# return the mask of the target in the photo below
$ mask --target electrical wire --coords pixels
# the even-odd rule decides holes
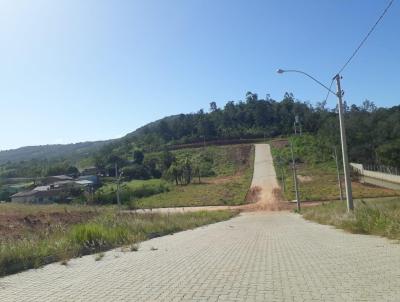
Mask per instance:
[[[383,12],[375,23],[356,49],[355,50],[337,74],[340,74],[349,64],[356,55],[360,49],[364,44],[368,38],[372,33],[375,29],[376,27],[383,18],[389,9],[392,5],[394,1],[395,0],[391,0]]]
[[[326,103],[328,99],[331,92],[331,91],[328,91],[326,97],[324,101],[324,103]],[[334,77],[331,81],[329,88],[329,90],[333,89],[332,88],[333,83],[334,81]]]

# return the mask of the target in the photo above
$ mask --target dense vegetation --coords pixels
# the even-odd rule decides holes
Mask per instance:
[[[17,149],[0,151],[0,164],[3,164],[7,162],[16,162],[34,159],[38,160],[49,159],[67,158],[73,160],[76,158],[80,158],[85,155],[98,149],[110,141],[98,141],[96,142],[84,142],[72,144],[64,144],[36,146],[30,146],[22,147]]]
[[[0,176],[7,177],[16,177],[27,176],[34,177],[46,175],[57,169],[52,169],[53,165],[64,167],[63,172],[71,166],[81,167],[94,165],[111,173],[116,163],[120,166],[128,165],[129,161],[134,161],[134,153],[137,148],[146,151],[159,151],[177,144],[184,144],[203,141],[283,136],[293,133],[294,116],[298,116],[304,132],[315,134],[328,150],[339,143],[339,132],[337,110],[327,108],[325,103],[317,103],[314,107],[309,103],[296,100],[292,94],[286,93],[282,101],[276,101],[268,97],[260,100],[256,94],[247,92],[245,100],[236,102],[227,102],[224,107],[219,108],[215,102],[211,102],[209,111],[200,110],[196,113],[182,114],[168,117],[144,126],[120,139],[110,141],[100,148],[84,148],[84,152],[71,152],[77,156],[72,158],[64,156],[69,152],[53,152],[59,155],[57,159],[46,154],[33,158],[28,156],[24,157],[13,156],[15,151],[7,151],[8,155],[1,153],[3,163],[0,167]],[[400,167],[400,106],[389,108],[377,108],[374,103],[366,100],[362,106],[350,105],[345,107],[350,160],[363,163],[369,163]],[[153,177],[157,171],[152,169],[153,165],[150,160],[147,164],[148,169],[139,171],[142,175],[149,171],[148,177]],[[137,170],[144,167],[132,165],[126,172],[135,177]],[[4,164],[5,159],[10,160]]]

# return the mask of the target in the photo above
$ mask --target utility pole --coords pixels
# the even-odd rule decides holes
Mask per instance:
[[[119,210],[121,209],[120,194],[119,189],[120,191],[120,180],[122,175],[122,171],[120,175],[118,175],[118,166],[116,162],[115,164],[115,176],[117,184],[116,192],[117,198],[117,202]]]
[[[340,194],[340,199],[342,202],[343,198],[342,187],[340,175],[339,164],[338,159],[336,145],[334,148],[334,157],[336,165],[337,175],[338,183]]]
[[[281,174],[282,190],[284,194],[286,190],[285,179],[284,164],[284,160],[280,157],[278,157],[277,160],[278,166],[280,170]]]
[[[298,186],[297,175],[296,166],[294,157],[293,146],[292,142],[290,142],[291,151],[292,161],[293,178],[295,191],[296,195],[297,209],[299,213],[301,209],[300,203],[300,199]]]
[[[341,82],[340,84],[341,77],[338,73],[334,78],[337,83],[337,91],[339,115],[340,127],[340,131],[342,150],[343,163],[345,183],[346,192],[347,208],[348,212],[352,211],[354,208],[352,196],[352,188],[350,174],[349,164],[348,160],[347,147],[345,127],[343,107],[343,102],[342,100],[343,92],[341,88]]]

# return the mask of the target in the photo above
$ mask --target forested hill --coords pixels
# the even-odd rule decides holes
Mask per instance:
[[[132,148],[155,149],[161,149],[166,145],[183,144],[204,141],[202,140],[253,138],[286,136],[293,134],[293,124],[297,115],[303,131],[317,136],[320,143],[320,148],[325,148],[330,154],[332,146],[339,145],[339,130],[337,108],[328,109],[325,103],[321,102],[313,106],[309,103],[297,100],[288,92],[280,102],[269,98],[259,99],[256,93],[247,92],[245,100],[236,102],[228,102],[221,108],[214,102],[210,103],[208,111],[201,110],[196,113],[182,114],[168,117],[147,125],[119,140],[103,148],[103,155],[112,154],[123,157],[132,152]],[[365,100],[361,106],[344,104],[350,158],[355,161],[366,163],[378,163],[393,166],[400,166],[400,106],[389,108],[377,108],[373,102]]]
[[[52,145],[30,146],[23,147],[16,149],[10,150],[0,151],[0,164],[3,164],[7,162],[15,162],[35,159],[36,160],[49,160],[61,158],[66,158],[72,160],[80,158],[88,155],[98,150],[107,143],[111,141],[98,141],[96,142],[86,142],[71,144],[58,144]]]
[[[231,101],[220,107],[214,102],[209,103],[209,108],[193,113],[170,116],[146,125],[120,139],[101,142],[26,147],[14,150],[0,152],[0,177],[10,177],[31,176],[38,173],[43,173],[43,166],[46,165],[46,171],[53,170],[60,172],[72,165],[96,165],[100,167],[113,167],[115,162],[123,162],[132,159],[133,152],[137,149],[148,151],[164,150],[166,146],[214,140],[256,138],[285,136],[293,134],[293,124],[297,115],[303,132],[316,135],[320,151],[330,155],[333,146],[339,146],[339,128],[336,108],[330,109],[323,102],[313,105],[295,99],[292,94],[286,93],[281,102],[270,98],[260,99],[256,94],[248,92],[244,100],[235,102]],[[349,156],[351,160],[364,163],[376,163],[392,166],[400,167],[400,106],[389,108],[377,108],[374,103],[367,100],[361,106],[345,105],[345,113],[349,150]],[[7,160],[14,163],[4,164]],[[57,169],[51,169],[55,164]]]

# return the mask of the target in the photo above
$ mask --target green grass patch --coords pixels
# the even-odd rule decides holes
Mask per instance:
[[[321,201],[338,200],[340,196],[337,177],[336,164],[332,157],[332,151],[324,148],[319,145],[314,136],[307,135],[298,136],[293,139],[294,155],[296,160],[300,194],[300,199],[304,201]],[[277,176],[282,188],[282,174],[283,176],[285,189],[284,196],[287,200],[295,200],[294,185],[291,166],[291,159],[290,146],[275,146],[272,142],[272,153]],[[363,198],[386,197],[400,196],[400,191],[361,183],[353,179],[352,183],[353,195],[354,198]],[[342,175],[342,183],[343,195],[345,195],[344,180]]]
[[[347,213],[346,202],[329,202],[316,206],[303,208],[302,212],[303,218],[323,224],[331,225],[348,231],[354,233],[380,235],[392,239],[400,240],[400,197],[394,197],[396,198],[374,199],[366,201],[362,200],[355,201],[355,209],[353,213]]]
[[[0,276],[6,275],[32,268],[36,268],[51,262],[60,261],[65,264],[69,258],[98,253],[122,245],[134,245],[143,240],[176,232],[232,218],[238,212],[228,211],[194,212],[188,213],[164,214],[149,214],[119,213],[107,211],[88,222],[75,225],[68,228],[49,233],[45,231],[27,236],[19,240],[11,240],[0,245]]]
[[[238,205],[246,203],[246,195],[251,183],[254,161],[254,145],[230,145],[232,146],[208,147],[205,149],[200,148],[194,149],[188,149],[175,151],[177,157],[184,157],[190,155],[194,157],[204,156],[212,159],[212,171],[215,176],[202,178],[199,184],[198,179],[194,179],[192,183],[188,185],[176,185],[171,183],[168,191],[162,193],[139,199],[132,200],[129,204],[131,208],[147,208],[170,207],[198,206],[221,205]]]
[[[120,194],[121,202],[128,203],[132,200],[134,200],[170,191],[171,184],[161,179],[151,179],[149,180],[133,180],[129,182],[123,182],[120,187]],[[116,194],[116,183],[108,183],[102,187],[96,192],[95,196],[95,200],[99,203],[107,204],[110,203],[116,203],[117,199]]]

